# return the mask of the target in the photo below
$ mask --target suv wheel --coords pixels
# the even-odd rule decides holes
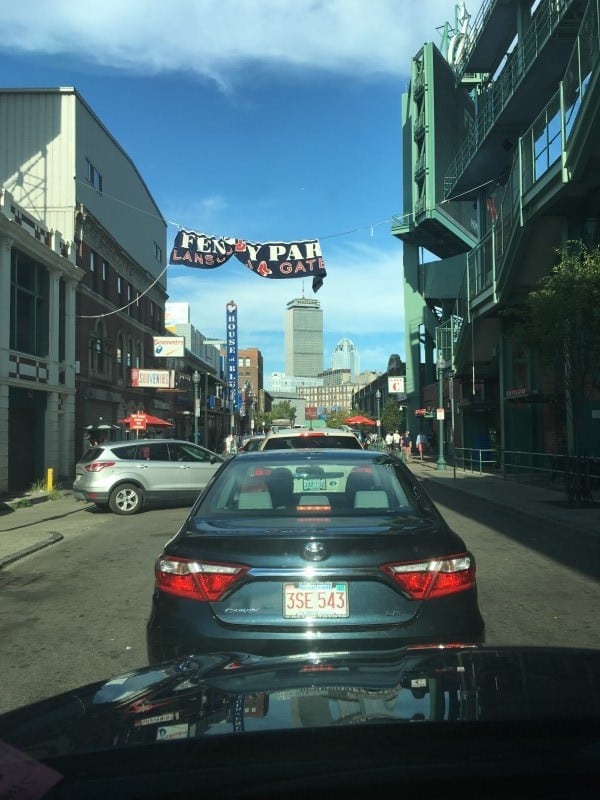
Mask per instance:
[[[109,500],[109,505],[112,512],[121,515],[129,515],[137,513],[141,510],[143,502],[143,495],[141,489],[136,485],[129,483],[123,483],[117,487],[111,492]]]

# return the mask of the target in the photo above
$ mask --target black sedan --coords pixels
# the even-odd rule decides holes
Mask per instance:
[[[451,530],[410,470],[394,455],[375,450],[263,450],[235,455],[220,467],[197,500],[184,523],[156,561],[152,609],[146,630],[150,664],[190,654],[237,650],[258,655],[278,655],[383,649],[413,644],[480,643],[484,640],[484,623],[478,606],[475,559],[460,536]]]

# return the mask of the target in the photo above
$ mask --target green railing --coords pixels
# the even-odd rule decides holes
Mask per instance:
[[[455,469],[481,474],[491,473],[516,482],[551,489],[564,493],[568,502],[582,504],[594,503],[594,496],[600,497],[600,457],[575,457],[560,453],[549,453],[526,451],[506,450],[502,451],[491,448],[468,448],[448,447],[448,459]]]
[[[589,4],[583,18],[560,86],[526,132],[519,140],[518,156],[514,160],[509,177],[500,200],[494,199],[494,221],[491,229],[467,256],[467,269],[455,306],[455,314],[467,322],[471,321],[472,304],[478,297],[492,289],[495,294],[498,283],[509,260],[507,257],[521,222],[523,195],[535,186],[561,158],[564,152],[568,155],[569,140],[588,98],[589,84],[600,60],[600,47],[599,0],[595,0]],[[465,324],[463,334],[468,330]]]
[[[502,456],[502,472],[505,479],[511,479],[517,482],[552,488],[566,493],[568,502],[585,503],[593,502],[595,493],[600,493],[600,457],[576,457],[561,453],[545,453],[505,450]]]
[[[462,448],[449,446],[447,456],[456,468],[474,473],[497,472],[499,467],[498,457],[495,449],[489,448]]]
[[[507,54],[505,63],[498,77],[490,83],[480,101],[481,105],[469,136],[465,139],[448,170],[449,175],[454,176],[454,180],[447,190],[446,197],[451,196],[455,184],[494,125],[497,119],[512,97],[518,85],[525,77],[543,47],[553,34],[572,4],[574,0],[543,0],[535,12],[530,26],[520,41],[511,53]]]

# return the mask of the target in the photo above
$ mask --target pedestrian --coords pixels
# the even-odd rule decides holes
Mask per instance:
[[[393,435],[393,448],[396,452],[400,449],[401,441],[401,437],[398,430],[396,430]]]
[[[393,448],[393,435],[389,432],[387,432],[385,436],[385,443],[388,451],[391,452]]]
[[[437,436],[435,430],[430,431],[429,440],[429,446],[432,452],[435,452],[437,449]]]
[[[420,456],[420,460],[423,461],[424,459],[424,454],[427,440],[426,436],[423,432],[419,432],[416,439],[417,450],[418,450]]]
[[[401,438],[401,445],[403,457],[405,461],[412,461],[412,442],[410,432],[407,430]]]

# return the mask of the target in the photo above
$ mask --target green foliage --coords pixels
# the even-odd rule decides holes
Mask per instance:
[[[254,416],[254,427],[255,431],[260,432],[267,431],[271,426],[273,417],[272,412],[257,412]]]
[[[568,396],[577,449],[583,446],[580,422],[584,403],[600,384],[600,246],[590,250],[583,243],[570,241],[564,250],[558,251],[559,260],[548,275],[541,279],[534,290],[530,292],[522,306],[509,312],[516,318],[516,335],[539,359],[541,364],[551,366],[558,382],[558,391]]]
[[[392,398],[388,398],[384,405],[381,416],[382,436],[388,432],[392,433],[396,430],[401,432],[406,430],[406,415],[404,410],[399,407],[397,401]]]
[[[341,428],[343,421],[354,413],[347,409],[343,409],[336,411],[332,411],[326,418],[326,423],[327,427],[337,428]]]
[[[296,409],[288,400],[278,402],[272,406],[271,413],[271,420],[280,419],[284,419],[289,421],[290,425],[294,424],[296,417]]]

